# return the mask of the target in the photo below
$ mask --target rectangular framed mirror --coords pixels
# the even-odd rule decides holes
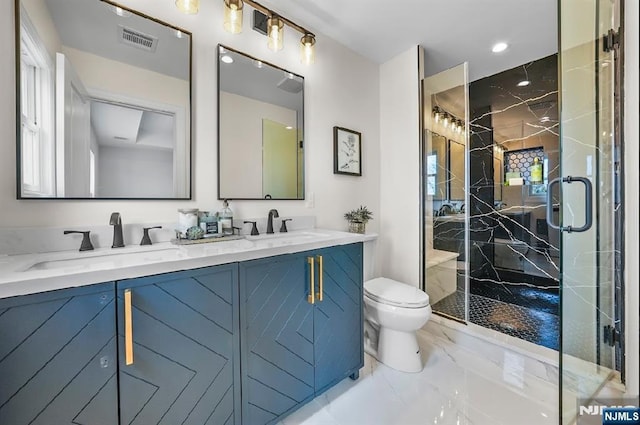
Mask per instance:
[[[225,46],[218,45],[218,199],[264,199],[297,200],[304,199],[304,117],[303,113],[304,99],[304,78],[286,70]]]
[[[191,199],[191,33],[106,0],[15,0],[17,95],[17,198],[45,199]]]

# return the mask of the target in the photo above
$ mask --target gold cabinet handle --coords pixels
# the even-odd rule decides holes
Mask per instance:
[[[125,364],[128,366],[134,364],[133,351],[133,335],[132,312],[132,293],[130,289],[124,290],[124,320],[125,342]]]
[[[315,304],[315,273],[314,269],[315,267],[314,258],[312,257],[308,257],[307,260],[310,267],[310,293],[308,296],[308,302],[311,304]]]
[[[323,256],[319,254],[316,258],[318,262],[319,266],[319,284],[318,301],[323,301]]]

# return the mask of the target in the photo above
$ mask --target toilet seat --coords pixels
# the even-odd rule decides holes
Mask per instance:
[[[429,305],[429,296],[418,288],[410,285],[399,282],[386,278],[375,278],[364,283],[364,292],[367,297],[377,302],[388,305],[404,308],[422,308]]]

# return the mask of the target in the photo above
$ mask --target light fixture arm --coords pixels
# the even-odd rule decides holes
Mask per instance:
[[[244,3],[261,12],[267,16],[275,15],[284,22],[284,24],[294,29],[304,35],[310,35],[315,37],[314,34],[303,27],[286,18],[280,14],[275,12],[271,10],[259,3],[253,0],[243,0]]]

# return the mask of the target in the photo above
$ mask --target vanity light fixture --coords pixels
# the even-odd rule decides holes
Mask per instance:
[[[276,51],[283,49],[283,34],[285,25],[290,27],[302,34],[300,41],[300,59],[303,64],[313,64],[315,61],[315,47],[316,39],[315,35],[303,27],[287,19],[271,10],[259,3],[253,0],[224,0],[224,27],[228,32],[236,34],[241,32],[242,28],[243,13],[244,3],[255,9],[254,15],[262,15],[263,19],[265,18],[267,24],[265,29],[262,19],[257,25],[254,21],[254,28],[267,36],[268,40],[267,44],[269,49]],[[176,0],[176,5],[183,2],[197,1],[199,0]]]
[[[237,34],[242,32],[243,18],[243,8],[244,4],[243,0],[224,0],[224,29],[228,32],[232,34]]]
[[[499,53],[504,51],[508,48],[508,44],[504,42],[498,42],[500,43],[496,43],[492,48],[492,52],[495,53]]]
[[[432,112],[434,121],[440,128],[444,130],[448,130],[454,133],[462,134],[465,130],[465,121],[457,118],[457,117],[447,112],[442,110],[439,106],[434,106]]]
[[[176,7],[182,12],[186,14],[197,14],[199,10],[199,0],[176,0],[175,3]]]
[[[517,83],[518,88],[519,87],[525,87],[531,84],[532,83],[528,80],[523,80]]]

